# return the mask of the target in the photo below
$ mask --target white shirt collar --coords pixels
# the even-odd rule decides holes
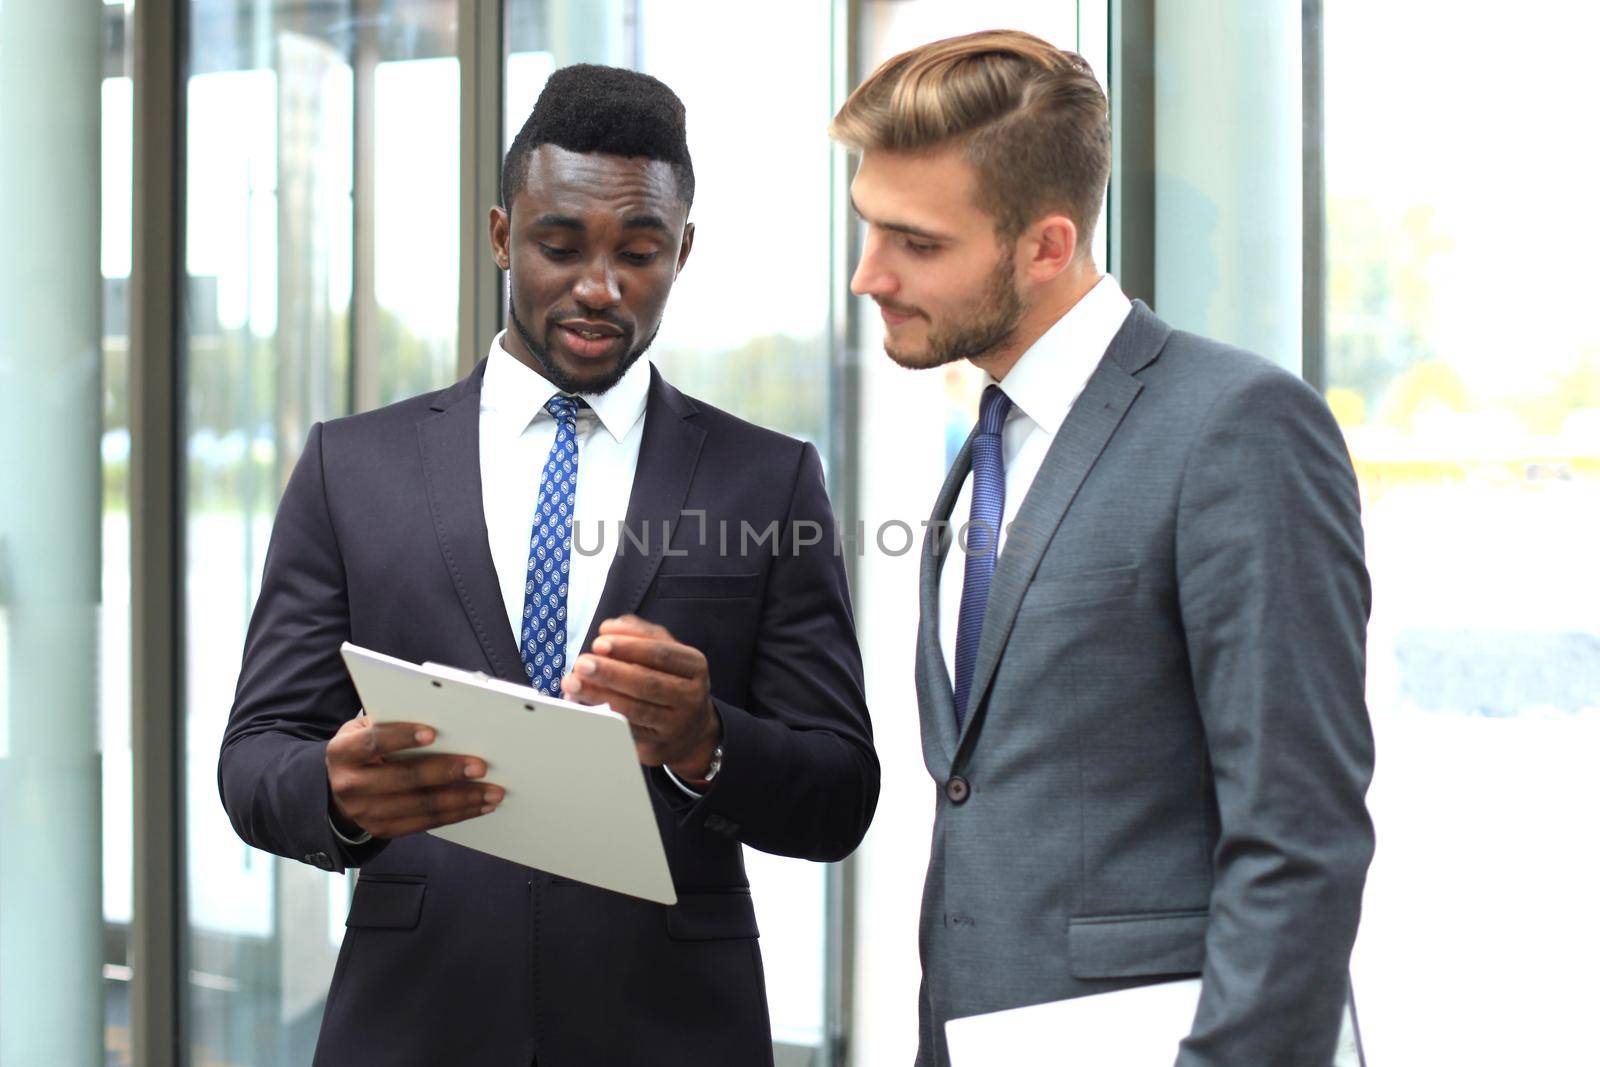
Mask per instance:
[[[502,343],[506,333],[502,330],[492,341],[482,384],[480,410],[493,414],[514,435],[519,435],[544,409],[544,405],[560,392],[547,380],[507,352]],[[645,413],[650,381],[649,359],[641,356],[612,388],[600,395],[582,395],[598,420],[616,440],[621,441]]]
[[[985,373],[985,385],[998,383],[1016,408],[1050,436],[1056,433],[1133,307],[1115,279],[1107,273],[1021,356],[1000,383]]]

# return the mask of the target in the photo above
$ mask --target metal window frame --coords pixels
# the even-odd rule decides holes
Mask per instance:
[[[1109,267],[1126,293],[1158,309],[1155,281],[1155,79],[1154,60],[1156,21],[1155,0],[1110,0],[1110,42],[1107,78],[1112,130],[1112,163],[1106,210]]]
[[[184,79],[186,16],[185,0],[142,0],[134,7],[132,43],[133,123],[132,257],[130,287],[130,345],[131,727],[133,766],[133,910],[129,942],[132,1049],[136,1065],[179,1064],[188,1059],[182,1038],[185,1013],[182,976],[183,910],[181,776],[182,771],[183,639],[182,404],[184,193]]]
[[[858,439],[861,419],[860,307],[847,288],[853,265],[859,257],[860,231],[849,209],[849,191],[857,163],[849,153],[834,148],[829,180],[830,226],[829,386],[832,414],[829,429],[829,467],[833,480],[832,493],[839,523],[852,530],[861,513]],[[824,1044],[814,1059],[817,1067],[847,1067],[851,1062],[856,966],[859,865],[854,855],[827,866],[824,901]],[[862,0],[833,0],[830,17],[830,111],[834,114],[864,77],[861,52]],[[845,562],[850,589],[859,588],[857,557],[847,552]]]
[[[505,0],[459,0],[457,45],[460,68],[461,194],[459,319],[457,365],[460,374],[465,374],[486,354],[504,319],[504,279],[486,249],[487,221],[490,208],[498,204],[504,118]]]
[[[379,313],[376,291],[376,90],[376,75],[381,56],[378,28],[382,14],[380,0],[354,0],[357,23],[352,61],[352,276],[349,325],[350,367],[348,378],[348,411],[359,412],[377,408],[382,403]]]
[[[1326,351],[1327,347],[1326,303],[1327,295],[1325,151],[1323,52],[1323,0],[1303,0],[1302,7],[1302,327],[1301,372],[1303,379],[1320,393],[1327,391]]]

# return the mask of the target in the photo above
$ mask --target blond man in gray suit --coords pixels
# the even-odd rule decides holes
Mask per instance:
[[[1373,833],[1364,800],[1374,756],[1364,697],[1364,644],[1369,601],[1356,483],[1341,434],[1321,399],[1298,378],[1257,356],[1171,328],[1097,269],[1088,251],[1110,165],[1106,98],[1083,60],[1024,33],[994,32],[932,43],[890,60],[858,88],[835,118],[832,136],[861,155],[851,195],[867,234],[852,288],[880,304],[891,358],[916,369],[967,359],[988,374],[977,423],[934,504],[933,519],[965,534],[924,543],[917,676],[924,756],[940,791],[922,911],[921,1066],[944,1066],[947,1019],[1199,975],[1202,989],[1191,1031],[1174,1052],[1179,1067],[1326,1067],[1334,1059]]]

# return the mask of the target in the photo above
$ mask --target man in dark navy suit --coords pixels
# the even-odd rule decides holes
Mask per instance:
[[[239,834],[252,845],[331,870],[361,868],[317,1047],[317,1064],[516,1065],[771,1063],[770,1035],[755,920],[739,846],[821,861],[843,858],[862,840],[880,786],[846,584],[816,450],[683,396],[642,359],[692,244],[693,179],[680,100],[660,81],[628,71],[580,65],[556,72],[508,154],[489,227],[493,254],[511,279],[507,328],[469,376],[446,390],[314,427],[281,502],[218,769],[223,801]],[[617,710],[630,720],[680,900],[671,908],[569,882],[419,832],[491,811],[503,796],[483,759],[430,753],[406,762],[384,757],[431,744],[431,731],[401,724],[368,725],[338,654],[345,639],[404,659],[449,664]]]

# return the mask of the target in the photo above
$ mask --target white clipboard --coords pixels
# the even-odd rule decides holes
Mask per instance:
[[[1201,991],[1200,979],[1185,979],[949,1020],[944,1024],[951,1067],[1058,1067],[1081,1064],[1096,1067],[1171,1067],[1181,1042],[1192,1028]],[[1364,1063],[1351,1002],[1347,999],[1332,1067],[1358,1067]]]
[[[1004,1064],[1008,1067],[1039,1067],[1081,1063],[1098,1067],[1171,1067],[1181,1041],[1191,1030],[1200,991],[1199,979],[1163,983],[948,1020],[945,1027],[951,1067],[983,1067]]]
[[[667,905],[677,901],[656,819],[626,719],[608,708],[586,706],[549,697],[534,689],[435,664],[417,665],[345,642],[340,650],[368,717],[374,722],[413,722],[434,728],[437,739],[415,755],[445,753],[477,756],[487,763],[486,781],[503,787],[506,796],[494,812],[428,831],[437,837],[546,872]]]

